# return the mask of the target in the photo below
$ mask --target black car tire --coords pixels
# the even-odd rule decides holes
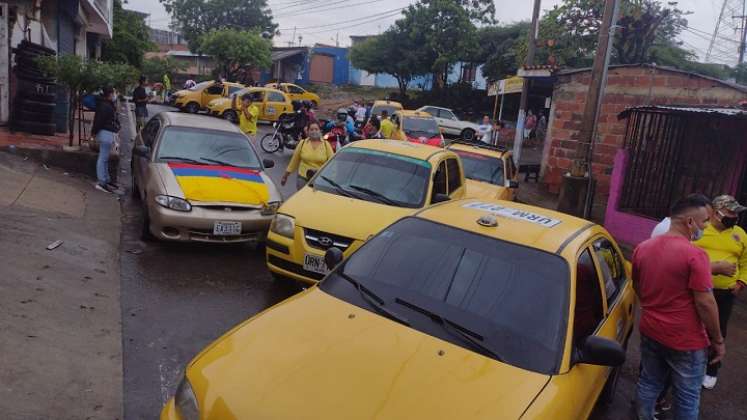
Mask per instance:
[[[460,133],[460,137],[465,140],[472,140],[475,138],[475,134],[476,132],[472,129],[467,128],[469,129],[465,129]]]
[[[54,135],[56,127],[55,123],[43,123],[34,121],[20,120],[15,121],[15,127],[20,131],[28,132],[33,134],[46,135]]]
[[[31,100],[21,100],[21,109],[27,111],[36,112],[49,113],[54,112],[56,107],[56,103],[52,102],[43,102]]]
[[[223,118],[227,120],[232,123],[237,124],[239,123],[239,119],[238,116],[234,110],[228,110],[223,113]]]
[[[198,103],[194,102],[190,102],[184,108],[186,112],[194,114],[198,113],[200,109],[200,105]]]
[[[30,121],[41,123],[53,123],[55,115],[54,112],[40,112],[25,110],[21,110],[18,114],[17,119],[21,120]]]
[[[275,133],[269,133],[262,137],[260,142],[260,146],[264,152],[269,153],[273,153],[277,152],[280,148],[282,144],[283,140],[280,134],[275,135]]]

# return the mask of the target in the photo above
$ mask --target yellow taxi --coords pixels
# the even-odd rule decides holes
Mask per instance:
[[[400,110],[395,112],[390,119],[395,126],[392,138],[395,139],[441,147],[445,146],[445,141],[438,123],[432,115],[422,111]]]
[[[237,326],[197,355],[187,366],[175,396],[163,408],[160,420],[235,419],[493,419],[586,419],[599,399],[612,396],[633,324],[634,293],[631,286],[630,271],[612,237],[598,225],[557,212],[506,201],[464,199],[432,206],[398,221],[379,232],[343,262],[341,250],[333,248],[326,252],[326,263],[336,268],[320,283],[280,303]]]
[[[518,172],[511,153],[504,148],[490,145],[476,140],[472,141],[458,140],[451,143],[447,148],[459,155],[462,161],[467,181],[467,196],[471,198],[488,198],[511,201],[515,200],[515,193],[519,185],[517,180]]]
[[[217,98],[228,97],[245,87],[240,84],[231,82],[205,81],[198,84],[191,88],[177,91],[173,95],[174,106],[185,112],[196,113],[206,108],[209,102]]]
[[[315,109],[320,104],[320,96],[297,85],[290,83],[270,83],[264,87],[277,89],[285,93],[289,97],[291,101],[311,101]]]
[[[293,112],[293,107],[289,98],[282,92],[276,89],[257,87],[248,87],[233,93],[230,97],[214,99],[208,103],[207,108],[208,114],[217,117],[224,118],[234,123],[238,123],[238,114],[241,104],[241,97],[248,93],[252,95],[254,105],[258,107],[259,111],[258,120],[274,122],[278,120],[281,114]]]
[[[371,115],[381,116],[382,111],[386,110],[389,116],[393,115],[397,111],[404,109],[401,103],[395,101],[385,100],[377,100],[373,103],[371,111]]]
[[[465,192],[465,181],[461,164],[456,154],[447,150],[392,140],[365,140],[355,142],[337,151],[333,158],[300,190],[281,206],[270,227],[266,244],[267,267],[274,275],[312,284],[322,279],[328,271],[323,259],[325,251],[331,247],[337,247],[349,255],[372,235],[399,218],[413,213],[433,203],[462,198]]]

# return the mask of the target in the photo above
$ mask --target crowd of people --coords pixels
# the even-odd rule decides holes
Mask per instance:
[[[641,365],[637,391],[637,411],[639,419],[648,420],[665,411],[673,410],[674,419],[698,419],[701,388],[714,389],[726,350],[725,343],[728,325],[735,299],[747,285],[747,234],[737,223],[739,215],[747,209],[732,196],[721,195],[711,200],[700,194],[692,194],[676,202],[670,211],[670,215],[655,228],[650,239],[640,244],[632,254],[633,285],[640,302]],[[671,404],[665,396],[671,391]]]

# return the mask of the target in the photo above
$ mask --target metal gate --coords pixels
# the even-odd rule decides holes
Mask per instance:
[[[316,54],[311,57],[310,72],[310,76],[309,74],[310,81],[317,83],[323,83],[330,84],[333,82],[334,68],[334,58],[330,56],[320,54]]]

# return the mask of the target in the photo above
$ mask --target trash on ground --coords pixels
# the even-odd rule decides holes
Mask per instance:
[[[63,242],[62,240],[58,240],[49,244],[46,248],[48,250],[53,250],[57,248],[63,244]]]

